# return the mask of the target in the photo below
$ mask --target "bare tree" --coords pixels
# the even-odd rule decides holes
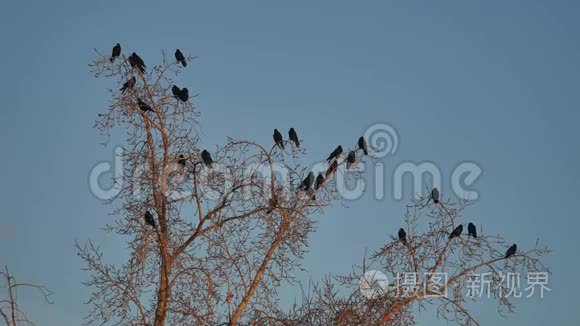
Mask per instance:
[[[284,325],[414,325],[413,307],[421,309],[431,306],[437,310],[438,317],[462,325],[479,325],[465,304],[480,298],[472,292],[478,284],[474,278],[486,276],[488,286],[480,288],[481,291],[489,291],[489,298],[497,300],[499,313],[513,312],[513,291],[518,289],[510,286],[506,280],[507,275],[517,276],[529,273],[550,273],[539,259],[550,251],[537,245],[529,250],[521,250],[506,258],[508,245],[501,235],[486,234],[482,232],[474,237],[466,235],[451,238],[450,233],[459,225],[465,222],[464,212],[471,204],[464,201],[454,204],[447,202],[434,203],[429,196],[414,201],[404,216],[406,235],[404,239],[392,235],[390,242],[370,257],[370,262],[366,259],[349,275],[326,279],[322,285],[313,285],[313,291],[304,296],[301,303],[294,306],[290,312],[280,312],[277,316],[265,318]],[[372,283],[374,268],[388,273],[389,284],[365,284],[366,293],[361,293],[361,281]],[[366,278],[370,272],[371,279]]]
[[[18,290],[22,288],[27,288],[37,290],[43,296],[45,303],[51,303],[49,299],[52,292],[43,286],[29,283],[19,283],[10,273],[7,266],[4,266],[4,270],[0,271],[0,275],[2,280],[2,287],[6,287],[6,293],[0,296],[0,316],[7,326],[30,325],[34,325],[33,321],[30,321],[27,315],[20,307],[18,303]]]
[[[335,173],[344,173],[347,179],[357,178],[361,175],[354,169],[347,171],[344,156],[330,160],[337,165],[324,166],[320,171],[325,178],[312,180],[309,168],[299,162],[306,149],[287,139],[281,143],[262,145],[252,141],[228,138],[225,144],[205,153],[200,147],[197,120],[200,111],[191,103],[195,97],[183,100],[174,79],[187,68],[163,55],[161,63],[149,69],[139,63],[134,55],[111,61],[107,56],[99,54],[91,66],[96,76],[105,76],[116,80],[110,108],[100,115],[95,126],[111,141],[113,127],[118,126],[127,134],[123,141],[123,179],[114,181],[123,189],[119,195],[107,203],[112,204],[115,220],[105,226],[105,231],[118,234],[127,240],[129,252],[127,260],[120,266],[104,262],[101,250],[90,241],[76,244],[77,250],[91,276],[85,284],[94,290],[88,302],[93,306],[85,322],[125,325],[205,325],[225,323],[232,325],[251,320],[259,311],[269,315],[277,313],[277,288],[284,282],[294,282],[292,271],[300,267],[300,261],[308,245],[308,236],[314,227],[313,216],[339,198],[334,179]],[[354,148],[360,159],[364,151]],[[147,211],[151,214],[146,222],[143,217]]]

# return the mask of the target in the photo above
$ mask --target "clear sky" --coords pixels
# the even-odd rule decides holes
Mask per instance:
[[[543,300],[518,300],[516,314],[503,318],[496,314],[494,304],[485,301],[473,310],[483,325],[578,325],[580,321],[576,296],[580,289],[575,276],[580,267],[577,242],[580,163],[578,128],[580,96],[580,3],[573,1],[304,1],[212,1],[4,1],[0,3],[0,34],[3,45],[0,54],[0,142],[3,154],[0,163],[0,265],[7,264],[20,280],[45,284],[55,292],[53,305],[45,305],[31,293],[22,294],[22,305],[39,325],[78,326],[86,312],[87,291],[79,284],[87,278],[74,251],[72,242],[90,237],[109,250],[107,255],[113,260],[124,247],[120,240],[104,235],[98,228],[111,219],[108,208],[88,191],[89,169],[102,160],[111,160],[114,148],[98,145],[103,140],[92,127],[96,115],[108,106],[107,88],[112,85],[110,80],[95,80],[86,66],[94,56],[93,47],[108,53],[116,41],[121,43],[125,53],[136,50],[149,65],[159,59],[162,48],[172,52],[178,46],[184,53],[200,56],[180,78],[192,93],[201,93],[196,102],[202,113],[203,145],[223,144],[227,135],[270,143],[273,128],[297,128],[309,150],[309,159],[321,159],[338,144],[351,145],[366,127],[376,122],[387,122],[399,130],[399,152],[386,160],[387,174],[401,161],[433,161],[443,172],[445,196],[450,173],[459,162],[474,161],[484,170],[474,187],[482,195],[469,215],[486,230],[500,232],[524,249],[533,246],[537,237],[555,250],[545,261],[552,268],[551,291]],[[377,202],[370,194],[343,207],[339,204],[320,217],[319,230],[312,235],[310,251],[303,264],[309,272],[300,277],[318,279],[328,273],[348,273],[368,249],[375,250],[400,227],[408,193],[403,201],[394,201],[387,186],[385,199]],[[419,317],[419,325],[445,325],[425,311]],[[287,290],[282,293],[289,298],[297,293]]]

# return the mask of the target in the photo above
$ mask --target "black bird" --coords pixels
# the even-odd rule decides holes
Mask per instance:
[[[338,162],[336,161],[334,161],[329,167],[326,172],[326,178],[330,177],[337,169],[338,167]]]
[[[472,236],[473,238],[477,238],[477,233],[476,226],[472,223],[470,222],[468,225],[468,236]]]
[[[124,83],[122,88],[119,90],[123,93],[128,89],[132,89],[135,84],[136,84],[136,80],[134,76],[132,78],[128,80]]]
[[[172,93],[176,98],[180,98],[181,93],[181,89],[175,85],[173,85],[172,88]]]
[[[517,249],[517,245],[515,244],[514,243],[511,247],[510,246],[506,252],[505,257],[506,259],[512,256],[516,253]]]
[[[179,157],[178,162],[177,160],[178,164],[179,164],[183,167],[187,166],[186,165],[187,160],[182,153],[181,155],[180,153]]]
[[[329,156],[327,159],[328,163],[329,162],[334,159],[340,156],[341,153],[342,155],[343,150],[340,144]]]
[[[206,164],[210,169],[213,162],[213,160],[210,153],[206,150],[203,150],[201,154],[202,159],[205,165]]]
[[[301,147],[300,146],[300,143],[296,132],[294,128],[290,128],[289,133],[289,139],[294,142],[297,148]]]
[[[315,178],[313,172],[309,172],[309,173],[305,179],[302,182],[298,189],[299,190],[303,190],[307,191],[310,190],[315,180]]]
[[[119,43],[117,43],[113,48],[112,50],[112,54],[110,60],[110,62],[114,62],[115,58],[120,56],[121,52],[121,47]]]
[[[188,101],[189,97],[189,93],[187,88],[182,88],[178,97],[181,101],[186,102]]]
[[[433,200],[435,204],[439,203],[439,196],[440,198],[439,190],[437,188],[433,188],[431,193],[431,197]]]
[[[407,244],[406,233],[404,229],[402,228],[400,228],[398,232],[398,237],[401,242],[405,244]]]
[[[185,58],[182,52],[178,49],[175,51],[175,55],[176,61],[177,61],[182,63],[183,67],[186,67],[187,65]]]
[[[316,179],[315,188],[313,189],[317,190],[323,185],[324,181],[324,177],[322,173],[319,173]]]
[[[362,135],[358,140],[358,147],[363,150],[364,155],[368,155],[368,149],[366,141],[364,137]]]
[[[154,228],[156,228],[156,223],[152,214],[148,211],[146,211],[144,215],[144,218],[146,223]]]
[[[348,155],[346,160],[347,162],[347,169],[350,169],[356,162],[356,156],[355,151],[351,151]]]
[[[282,149],[284,149],[284,143],[282,135],[276,128],[274,131],[273,137],[276,145],[277,145]]]
[[[452,238],[458,237],[460,236],[463,230],[463,225],[461,224],[455,228],[452,232],[449,237],[449,239],[454,239]]]
[[[135,67],[141,71],[141,73],[145,73],[145,70],[146,66],[143,60],[134,52],[129,57],[128,59],[131,66],[131,67]]]
[[[138,105],[141,111],[146,112],[150,111],[153,112],[153,110],[148,104],[144,102],[139,98],[138,99]]]

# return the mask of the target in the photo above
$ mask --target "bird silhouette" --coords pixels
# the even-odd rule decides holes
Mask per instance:
[[[311,189],[311,188],[314,183],[315,179],[314,174],[313,172],[309,172],[309,173],[305,179],[302,182],[298,189],[299,190],[303,190],[307,191]]]
[[[213,160],[210,153],[206,150],[203,150],[201,154],[202,159],[204,163],[205,164],[209,167],[211,168],[212,164],[213,164]]]
[[[347,162],[347,169],[351,169],[356,163],[356,156],[355,151],[351,151],[348,155],[346,160]]]
[[[181,93],[181,89],[178,86],[174,85],[172,87],[172,93],[174,97],[179,98]]]
[[[181,155],[180,153],[179,157],[178,162],[177,160],[178,164],[179,164],[183,167],[187,166],[186,165],[187,160],[182,153]]]
[[[114,62],[115,58],[119,57],[121,53],[121,47],[119,43],[116,43],[112,50],[112,54],[110,58],[110,62]]]
[[[324,177],[322,173],[319,173],[317,177],[316,176],[316,181],[314,189],[317,190],[323,185],[324,181]]]
[[[343,153],[343,150],[340,144],[328,157],[327,160],[329,162],[334,159],[338,157]]]
[[[276,145],[277,145],[282,149],[284,149],[284,143],[282,134],[276,129],[274,129],[274,132],[273,137]]]
[[[402,228],[400,228],[398,232],[398,237],[401,242],[405,244],[407,244],[406,233],[404,229]]]
[[[358,147],[363,150],[364,155],[368,155],[368,149],[366,141],[364,137],[362,135],[358,140]]]
[[[139,98],[138,99],[138,105],[141,111],[146,112],[150,111],[153,112],[153,109],[146,103]]]
[[[506,252],[505,257],[506,259],[512,256],[516,253],[517,249],[517,245],[516,244],[512,244],[514,245],[510,246]]]
[[[472,223],[470,222],[468,225],[468,236],[472,236],[473,238],[477,238],[477,231],[476,226]]]
[[[189,97],[189,93],[187,88],[182,88],[178,97],[181,101],[186,102],[188,101]]]
[[[290,128],[289,133],[289,139],[294,142],[297,148],[301,147],[300,146],[300,142],[298,138],[298,136],[294,128]]]
[[[335,160],[329,167],[326,172],[326,178],[330,177],[337,169],[338,167],[338,162]]]
[[[451,233],[449,237],[449,239],[454,239],[452,238],[458,237],[460,236],[463,230],[463,225],[461,224],[455,228]]]
[[[132,89],[135,84],[136,84],[136,80],[134,76],[128,80],[124,83],[122,88],[120,90],[123,94],[128,89]]]
[[[139,69],[139,70],[141,73],[145,73],[145,70],[146,66],[143,60],[134,52],[129,57],[128,59],[131,66],[132,67]]]
[[[185,58],[182,52],[178,49],[175,51],[175,55],[176,61],[182,63],[183,67],[186,67],[187,65]]]
[[[439,203],[440,193],[439,195],[439,190],[437,188],[433,188],[431,193],[431,197],[435,204]]]
[[[154,228],[156,228],[156,223],[152,214],[148,211],[146,211],[144,215],[144,218],[146,223]]]

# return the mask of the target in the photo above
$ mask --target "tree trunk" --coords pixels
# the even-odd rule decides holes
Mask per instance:
[[[154,326],[164,326],[168,308],[170,291],[169,286],[169,278],[168,274],[169,268],[168,268],[166,259],[162,257],[162,263],[160,273],[160,278],[158,291],[157,296],[157,305],[155,315],[155,319]]]

